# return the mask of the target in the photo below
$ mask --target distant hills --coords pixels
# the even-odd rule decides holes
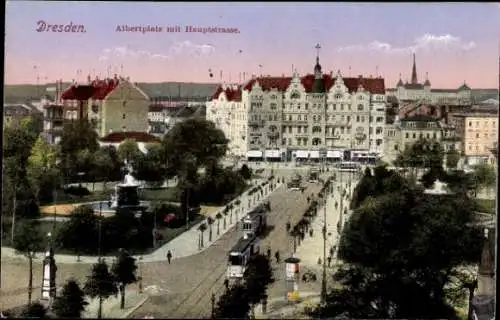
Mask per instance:
[[[213,83],[197,83],[175,82],[164,82],[160,83],[136,83],[136,85],[152,98],[166,98],[170,97],[173,99],[192,99],[190,98],[205,99],[211,96],[215,91],[218,85]],[[47,89],[56,87],[56,83],[47,83],[49,84],[34,85],[30,84],[22,85],[4,85],[4,103],[21,103],[33,100],[39,100],[42,95],[55,96],[55,91],[47,91]],[[63,90],[69,87],[72,83],[63,83]]]
[[[162,82],[160,83],[136,83],[144,92],[152,98],[159,98],[186,99],[196,98],[201,100],[211,96],[219,84],[213,83],[197,83],[175,82]],[[53,97],[56,92],[48,92],[47,89],[51,87],[55,87],[56,83],[50,83],[37,86],[29,84],[23,85],[4,85],[4,103],[21,103],[33,100],[39,100],[42,95],[46,94]],[[474,101],[479,102],[490,99],[498,99],[498,89],[472,89],[472,96]],[[72,83],[63,83],[63,89],[69,87]]]

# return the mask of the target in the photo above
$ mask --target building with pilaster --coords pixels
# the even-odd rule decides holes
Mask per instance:
[[[230,141],[230,149],[233,154],[247,158],[289,161],[296,159],[343,159],[346,151],[353,151],[349,156],[361,158],[383,153],[386,100],[384,78],[365,78],[361,76],[354,78],[344,78],[339,70],[335,75],[323,73],[318,52],[312,74],[301,76],[296,72],[290,77],[255,77],[242,86],[220,86],[207,104],[207,119],[213,121],[226,135]]]

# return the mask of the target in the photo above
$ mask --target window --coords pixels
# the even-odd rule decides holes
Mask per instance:
[[[317,126],[315,126],[312,128],[312,132],[315,133],[320,133],[321,131],[321,127]]]
[[[307,115],[304,115],[304,120],[307,121],[308,119]]]
[[[383,128],[381,127],[376,127],[376,134],[382,134],[383,130]]]
[[[359,104],[357,108],[358,111],[363,111],[364,108],[363,105]]]
[[[124,113],[123,112],[122,119],[126,119],[126,114]]]
[[[270,109],[275,110],[277,108],[277,104],[275,103],[271,103],[270,105]]]
[[[344,106],[342,103],[340,106],[340,110],[343,111],[344,110]]]
[[[335,96],[335,100],[336,98],[337,100],[342,98],[343,97],[339,94],[336,94]]]
[[[394,146],[394,150],[397,151],[398,151],[399,147],[396,143]]]
[[[356,116],[356,122],[360,122],[360,116]]]
[[[318,116],[318,122],[322,121],[321,120],[321,116]]]
[[[293,92],[291,95],[291,99],[300,99],[300,94],[297,92]]]
[[[348,121],[346,122],[350,122],[350,116],[347,116],[346,120]]]
[[[301,115],[298,115],[297,117],[300,122],[301,120]]]
[[[378,146],[382,145],[383,140],[381,139],[376,139],[376,145]]]
[[[316,122],[316,116],[313,116],[313,122]]]
[[[416,139],[416,133],[413,133],[412,135],[413,139]]]
[[[289,115],[289,119],[287,120],[292,121],[292,115]]]

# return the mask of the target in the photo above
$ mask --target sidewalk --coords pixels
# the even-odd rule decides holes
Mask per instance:
[[[119,293],[117,296],[112,296],[107,299],[103,301],[102,310],[102,318],[128,318],[130,315],[147,301],[148,297],[147,293],[140,293],[136,289],[132,290],[127,290],[125,297],[125,308],[120,310],[120,302],[121,298]],[[86,308],[86,309],[82,314],[82,318],[97,318],[99,302],[98,298],[87,300],[89,303]]]
[[[304,314],[304,307],[314,305],[320,302],[320,292],[300,292],[301,301],[298,303],[290,303],[286,302],[284,297],[278,297],[269,299],[268,303],[267,312],[264,314],[262,311],[262,305],[260,304],[256,305],[254,310],[256,319],[265,319],[302,318],[308,318],[310,317]]]
[[[305,236],[305,238],[297,248],[295,255],[296,257],[301,259],[301,265],[309,267],[314,269],[322,267],[318,263],[318,258],[323,259],[323,237],[322,232],[324,224],[324,206],[321,206],[317,215],[312,222],[310,227],[313,231],[313,235],[312,238],[308,232]],[[338,245],[339,237],[337,229],[337,224],[339,220],[340,212],[340,195],[336,187],[340,185],[339,181],[334,183],[335,192],[327,198],[326,207],[327,242],[326,247],[328,257],[330,249],[331,248]],[[350,202],[344,199],[342,207],[347,208]],[[349,215],[343,215],[343,224],[345,224],[349,217]],[[343,188],[347,188],[348,181],[343,181]],[[351,189],[353,190],[355,186],[355,183],[351,183]],[[336,209],[335,207],[335,202],[339,203]],[[334,256],[332,260],[332,266],[334,263]]]
[[[276,184],[275,190],[269,190],[269,183],[264,189],[264,193],[260,200],[257,200],[258,194],[249,195],[248,192],[254,188],[252,187],[230,203],[234,203],[239,199],[241,204],[233,209],[233,223],[229,224],[229,214],[226,218],[227,222],[226,229],[223,229],[223,225],[221,222],[221,228],[219,236],[216,232],[216,221],[212,227],[213,228],[212,241],[208,242],[208,229],[204,233],[204,248],[199,249],[199,240],[200,232],[197,228],[206,221],[200,222],[167,243],[150,254],[139,256],[133,256],[143,262],[151,262],[166,261],[167,252],[171,251],[174,260],[180,258],[196,254],[205,250],[233,227],[234,227],[241,218],[248,212],[267,199],[270,194],[282,186],[282,184]],[[55,259],[58,263],[71,264],[83,263],[90,264],[96,263],[98,258],[95,256],[81,256],[79,263],[74,255],[60,255],[56,254]],[[25,259],[25,257],[16,253],[14,249],[6,247],[1,247],[1,253],[2,257]],[[103,258],[109,262],[114,260],[115,256],[104,256]],[[44,253],[38,253],[35,260],[42,260],[44,257]],[[225,207],[221,207],[218,211],[212,212],[213,217],[223,211]],[[264,181],[260,179],[254,186],[258,186]]]

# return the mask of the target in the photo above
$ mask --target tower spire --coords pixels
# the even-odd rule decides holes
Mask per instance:
[[[315,48],[317,51],[316,62],[316,66],[315,64],[314,70],[315,78],[320,79],[318,78],[322,78],[322,68],[319,62],[319,54],[321,47],[319,43],[315,46]]]
[[[416,67],[416,60],[415,53],[413,53],[413,63],[412,72],[411,83],[414,84],[418,84],[417,72]]]

